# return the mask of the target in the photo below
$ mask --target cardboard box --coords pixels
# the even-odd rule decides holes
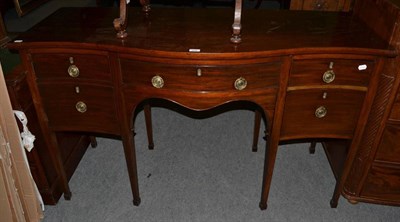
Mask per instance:
[[[20,133],[11,106],[6,87],[3,72],[0,64],[0,221],[21,221],[34,222],[39,221],[43,218],[43,214],[35,188],[34,182],[30,173],[26,160],[25,154],[21,142]]]

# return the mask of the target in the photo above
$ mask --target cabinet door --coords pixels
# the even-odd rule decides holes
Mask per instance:
[[[398,93],[394,103],[392,107],[391,113],[385,127],[376,156],[375,155],[375,160],[381,161],[388,162],[395,164],[400,168],[400,93]]]
[[[398,205],[400,197],[400,167],[393,165],[379,164],[375,163],[370,170],[367,177],[362,191],[360,196],[369,199],[386,204],[393,204]]]
[[[385,161],[397,164],[399,164],[399,168],[400,166],[400,124],[390,124],[388,123],[385,128],[379,148],[375,158],[375,160]]]
[[[384,131],[376,154],[371,168],[370,168],[361,193],[361,197],[373,199],[386,204],[393,204],[398,205],[400,198],[400,124],[398,104],[398,97],[393,106],[391,115],[386,123]]]

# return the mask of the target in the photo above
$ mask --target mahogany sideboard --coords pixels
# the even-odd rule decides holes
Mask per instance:
[[[129,8],[130,22],[127,28],[128,38],[120,39],[115,37],[115,32],[111,22],[120,15],[115,9],[95,8],[66,8],[58,11],[22,35],[8,47],[19,50],[27,75],[28,83],[42,131],[50,136],[45,139],[46,145],[52,148],[50,154],[54,160],[60,160],[56,132],[82,132],[114,135],[122,139],[133,196],[134,205],[140,204],[133,128],[138,107],[155,99],[169,102],[193,111],[201,112],[242,102],[245,106],[254,106],[260,112],[266,126],[267,141],[260,208],[266,209],[277,149],[280,142],[299,140],[322,141],[337,180],[331,204],[335,208],[341,194],[353,202],[362,201],[399,205],[400,176],[399,127],[399,102],[396,97],[399,84],[398,37],[399,3],[387,0],[368,0],[356,2],[353,13],[258,10],[244,10],[242,21],[242,41],[239,45],[230,42],[233,9],[217,9],[159,8],[146,13],[136,8]],[[62,163],[56,169],[64,180],[63,192],[66,199],[72,198]]]

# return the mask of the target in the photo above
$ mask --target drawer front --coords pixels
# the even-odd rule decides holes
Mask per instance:
[[[317,85],[340,85],[361,86],[365,87],[369,85],[369,80],[374,68],[374,62],[370,60],[361,60],[339,59],[316,59],[314,60],[309,59],[305,60],[295,60],[292,66],[288,86]],[[332,78],[332,73],[334,74]]]
[[[119,127],[116,114],[115,103],[113,99],[113,90],[111,87],[86,84],[79,85],[79,93],[76,93],[76,85],[70,84],[39,84],[39,89],[43,101],[43,105],[48,118],[50,127],[57,131],[69,130],[76,131],[88,131],[115,134],[119,132]]]
[[[55,54],[32,54],[32,61],[35,72],[37,77],[40,82],[41,79],[58,78],[68,78],[87,79],[105,81],[111,81],[111,76],[109,62],[107,56],[103,55],[79,54],[66,54],[59,53]]]
[[[400,166],[394,166],[390,167],[390,165],[384,166],[374,164],[370,170],[368,175],[363,189],[360,196],[372,198],[371,197],[375,198],[379,200],[389,201],[393,201],[398,202],[400,199]]]
[[[375,159],[378,160],[387,161],[400,164],[400,125],[394,124],[390,124],[388,123],[385,128],[378,150],[377,154]]]
[[[153,77],[158,76],[162,78],[163,84],[162,88],[167,89],[193,91],[217,91],[236,90],[235,86],[235,82],[240,79],[245,80],[246,84],[245,90],[259,89],[271,87],[277,87],[280,73],[280,62],[262,64],[242,65],[216,66],[211,66],[177,65],[137,61],[122,59],[120,61],[123,74],[123,82],[138,87],[149,87],[153,88],[152,81]]]
[[[287,92],[286,100],[281,131],[281,140],[292,139],[320,137],[329,138],[351,138],[355,129],[365,94],[364,92],[348,90],[328,89],[330,90],[300,90]]]

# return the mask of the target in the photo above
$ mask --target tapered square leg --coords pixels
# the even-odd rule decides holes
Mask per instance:
[[[150,105],[149,104],[145,104],[144,106],[144,110],[145,118],[146,128],[148,140],[148,146],[149,150],[153,150],[154,148],[153,132],[152,127],[151,109]]]
[[[262,210],[266,210],[267,208],[267,203],[260,202],[259,204],[259,208]]]
[[[71,200],[72,194],[71,192],[67,192],[65,193],[64,194],[64,199],[67,200]]]
[[[338,200],[331,199],[330,204],[331,208],[337,208],[338,204]]]
[[[315,154],[316,142],[314,141],[312,142],[311,143],[309,149],[309,153],[311,154]]]
[[[261,115],[260,111],[256,110],[255,111],[254,127],[253,134],[253,141],[252,150],[253,152],[257,152],[258,148],[258,142],[259,134],[261,119]]]

